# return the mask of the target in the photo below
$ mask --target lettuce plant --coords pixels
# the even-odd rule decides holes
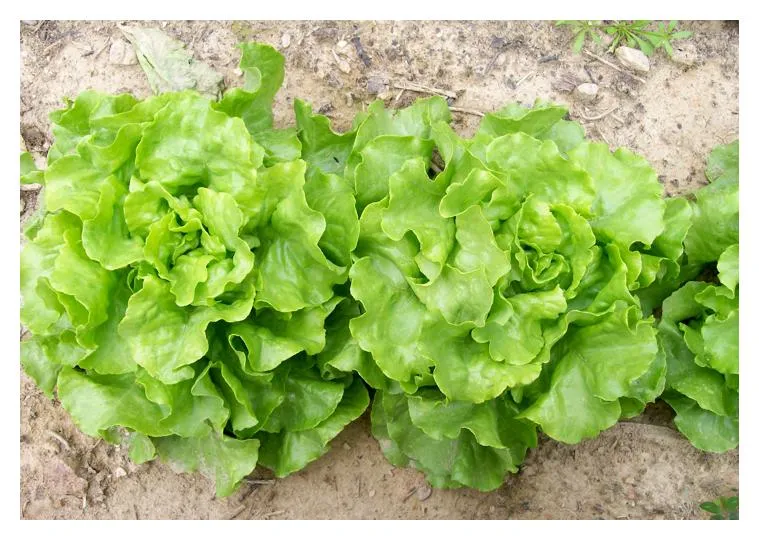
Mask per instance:
[[[372,390],[371,429],[392,464],[420,468],[433,486],[495,490],[537,444],[538,430],[563,443],[575,444],[637,414],[660,394],[677,410],[677,426],[699,448],[718,451],[736,446],[738,381],[737,145],[716,150],[709,161],[710,184],[691,201],[664,197],[655,172],[641,156],[586,140],[581,125],[565,120],[567,108],[538,101],[532,109],[514,104],[486,116],[470,139],[455,134],[447,102],[439,97],[420,99],[406,109],[388,110],[380,100],[355,117],[351,131],[338,133],[305,102],[295,100],[295,127],[273,128],[272,102],[284,79],[284,58],[270,46],[243,43],[241,63],[246,82],[215,99],[219,79],[204,68],[189,67],[183,47],[153,32],[131,32],[154,87],[186,82],[196,70],[210,86],[167,92],[145,99],[87,91],[51,115],[55,139],[42,172],[27,153],[21,155],[21,182],[44,184],[41,212],[28,223],[21,261],[21,320],[32,336],[21,344],[23,368],[49,397],[55,394],[83,432],[115,442],[124,438],[136,463],[160,457],[185,470],[200,470],[215,479],[218,494],[227,495],[259,464],[284,477],[326,453],[330,440],[368,407]],[[690,280],[717,264],[719,284]],[[150,58],[163,46],[173,60]]]
[[[697,192],[693,206],[694,220],[685,242],[685,255],[689,261],[707,274],[716,274],[716,279],[705,281],[689,280],[663,302],[661,321],[659,325],[659,339],[666,354],[667,370],[666,390],[662,397],[676,412],[675,425],[700,450],[722,452],[736,447],[738,443],[738,395],[739,371],[738,338],[739,334],[738,255],[738,141],[731,144],[715,148],[708,160],[707,175],[711,183]]]
[[[538,103],[532,110],[513,105],[486,117],[472,139],[461,138],[449,127],[449,112],[443,99],[431,98],[391,114],[379,102],[372,105],[343,145],[331,143],[338,135],[325,132],[320,152],[331,151],[335,159],[319,159],[353,183],[360,219],[360,233],[350,273],[352,297],[361,304],[361,313],[350,321],[351,336],[377,367],[364,379],[377,390],[372,411],[373,430],[391,462],[398,464],[412,463],[424,471],[434,486],[495,489],[508,471],[515,472],[528,448],[535,447],[537,427],[556,440],[574,444],[612,426],[619,418],[636,415],[663,390],[665,362],[658,350],[652,316],[645,317],[635,292],[648,287],[671,266],[677,267],[691,210],[685,200],[664,200],[656,175],[643,159],[621,148],[612,154],[606,146],[585,141],[581,126],[564,120],[566,108]],[[309,146],[318,148],[316,136]]]
[[[331,357],[316,358],[334,338],[325,328],[333,315],[341,316],[351,252],[357,243],[358,223],[353,195],[340,178],[326,175],[306,179],[307,166],[294,131],[272,129],[271,102],[282,80],[283,58],[267,45],[243,44],[241,65],[248,78],[245,87],[228,92],[218,103],[193,91],[166,93],[140,101],[128,94],[112,96],[88,91],[51,116],[55,138],[44,173],[21,172],[44,183],[44,207],[27,230],[28,240],[21,256],[22,321],[34,337],[22,343],[22,365],[49,396],[55,389],[62,404],[85,433],[114,440],[126,431],[134,460],[143,461],[159,455],[189,470],[201,468],[215,478],[219,494],[226,494],[260,462],[282,476],[299,469],[325,452],[328,441],[369,405],[363,382],[335,368],[321,376]]]

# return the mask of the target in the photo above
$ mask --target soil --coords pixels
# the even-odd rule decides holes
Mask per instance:
[[[520,473],[493,492],[430,490],[419,472],[391,467],[371,436],[366,415],[333,440],[331,453],[287,479],[275,479],[260,469],[233,497],[215,499],[212,483],[199,474],[176,474],[166,463],[131,464],[124,449],[83,435],[56,401],[49,401],[23,373],[20,382],[21,434],[20,514],[26,519],[439,519],[704,519],[699,503],[730,493],[738,487],[738,450],[718,455],[699,452],[673,429],[669,408],[657,403],[634,422],[621,422],[591,441],[568,447],[546,439],[530,453]],[[188,44],[196,57],[223,73],[228,87],[240,84],[236,43],[252,39],[277,45],[286,57],[287,77],[275,103],[275,122],[291,124],[293,98],[307,98],[340,129],[347,129],[354,114],[378,97],[391,106],[405,106],[421,94],[395,87],[413,82],[455,93],[452,105],[470,112],[454,112],[454,125],[461,133],[472,134],[480,118],[470,111],[488,112],[514,100],[530,104],[538,97],[567,104],[572,118],[584,123],[589,137],[629,148],[649,158],[669,194],[687,193],[704,183],[705,158],[711,148],[738,137],[738,23],[717,21],[680,23],[695,35],[676,50],[676,62],[659,51],[650,60],[652,66],[641,82],[586,55],[573,55],[568,31],[546,22],[349,22],[160,22],[164,31]],[[61,106],[63,96],[73,97],[87,88],[146,96],[151,92],[140,66],[117,54],[123,44],[118,22],[21,22],[21,135],[27,147],[41,161],[52,141],[48,113]],[[599,84],[598,97],[583,103],[570,89],[585,81]],[[24,191],[23,223],[36,205],[36,193]],[[616,59],[592,45],[590,51],[616,64]]]

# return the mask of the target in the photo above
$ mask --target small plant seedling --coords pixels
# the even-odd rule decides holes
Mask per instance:
[[[737,496],[733,496],[731,497],[720,497],[713,501],[705,502],[700,505],[701,509],[711,514],[710,520],[738,520],[739,516],[738,505],[739,505]]]
[[[600,45],[604,45],[600,35],[600,31],[602,27],[602,21],[580,21],[562,20],[556,22],[556,26],[569,26],[574,37],[572,47],[573,52],[578,53],[583,49],[586,37],[590,37],[595,42]]]
[[[658,49],[664,49],[670,57],[674,54],[672,42],[677,40],[686,39],[693,35],[690,31],[677,30],[678,21],[660,22],[644,20],[637,20],[633,21],[558,21],[556,26],[569,26],[574,36],[572,50],[578,54],[581,50],[588,35],[597,43],[602,43],[601,34],[604,33],[613,38],[607,51],[612,52],[621,45],[638,48],[649,57]]]

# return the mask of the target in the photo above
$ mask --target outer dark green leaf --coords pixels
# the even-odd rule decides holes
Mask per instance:
[[[696,447],[707,452],[724,452],[738,446],[738,421],[736,417],[728,416],[721,416],[701,408],[696,402],[687,398],[680,396],[665,394],[663,398],[676,411],[675,423],[677,427],[690,441]]]
[[[242,53],[239,65],[245,76],[245,84],[243,88],[235,88],[228,91],[215,107],[230,116],[242,118],[249,131],[256,136],[258,142],[268,149],[268,156],[278,158],[292,154],[296,149],[299,155],[300,145],[292,139],[293,133],[288,133],[287,138],[283,138],[284,133],[271,132],[273,118],[272,111],[272,102],[284,79],[284,57],[271,46],[258,43],[243,43],[239,45]],[[297,154],[285,161],[298,158]]]
[[[685,241],[685,251],[691,262],[703,262],[716,261],[725,249],[738,242],[738,145],[737,141],[732,144],[716,148],[711,155],[707,168],[707,175],[712,183],[696,192],[696,201],[693,205],[693,224]]]
[[[558,349],[560,355],[553,361],[557,363],[552,375],[550,388],[547,393],[542,394],[522,415],[535,422],[552,438],[571,444],[596,435],[616,423],[622,413],[619,401],[620,397],[633,397],[640,394],[643,375],[648,372],[656,358],[658,349],[654,331],[649,321],[636,321],[633,307],[617,311],[592,325],[581,327],[569,333]]]
[[[311,462],[325,454],[329,449],[328,443],[349,423],[359,417],[369,404],[369,397],[365,387],[359,379],[355,379],[351,385],[346,389],[338,406],[330,416],[312,428],[298,431],[282,431],[278,433],[260,433],[261,442],[260,459],[261,464],[272,469],[279,478],[301,469]]]
[[[49,356],[41,344],[38,339],[30,339],[21,342],[20,348],[21,352],[21,364],[25,372],[34,380],[37,385],[49,398],[53,398],[53,391],[57,383],[58,375],[62,366]]]
[[[405,455],[426,474],[428,482],[435,487],[450,487],[469,486],[485,491],[495,489],[500,486],[507,472],[516,472],[528,448],[537,445],[534,427],[513,419],[516,409],[508,403],[477,406],[469,411],[475,412],[474,417],[459,409],[467,404],[447,404],[426,402],[421,398],[409,398],[408,402],[404,396],[382,393],[379,403],[375,402],[375,408],[380,404],[384,410],[384,415],[373,415],[378,435],[383,435],[386,429],[390,442],[382,445],[391,460],[403,461],[401,455]],[[416,425],[417,420],[437,437],[432,437]],[[498,413],[494,416],[489,409],[494,405]],[[409,408],[411,403],[415,403],[414,409]]]
[[[232,494],[244,477],[253,471],[258,460],[259,441],[255,439],[241,440],[212,432],[202,437],[184,438],[173,436],[152,439],[157,452],[162,459],[169,462],[183,472],[199,471],[215,480],[217,496],[222,497]]]

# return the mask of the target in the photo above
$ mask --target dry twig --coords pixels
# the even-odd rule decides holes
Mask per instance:
[[[455,100],[458,97],[456,93],[451,91],[432,87],[420,84],[408,82],[403,82],[401,83],[394,83],[393,86],[396,89],[413,91],[421,93],[435,94],[447,97]]]
[[[414,487],[407,493],[403,500],[404,504],[418,489],[418,487]]]
[[[111,42],[110,37],[105,40],[105,44],[97,51],[94,54],[93,58],[98,58],[100,54],[107,49]]]
[[[61,446],[65,448],[68,451],[72,450],[68,442],[62,436],[55,432],[51,430],[47,430],[47,434],[61,444]]]
[[[264,519],[271,517],[277,516],[285,513],[287,511],[285,510],[279,510],[271,512],[270,512],[260,516]]]
[[[640,81],[638,82],[646,83],[646,80],[639,77],[600,57],[592,53],[584,48],[583,53],[608,66],[614,69],[619,72],[627,75],[635,80]]]
[[[485,115],[483,112],[477,110],[466,108],[450,106],[449,109],[452,111],[457,112],[474,115],[482,117]]]
[[[607,145],[607,146],[611,146],[609,141],[604,134],[600,128],[596,124],[595,128],[598,133],[602,139]]]
[[[610,109],[598,115],[592,116],[586,116],[580,112],[579,115],[583,120],[590,121],[594,121],[599,120],[609,115],[615,111],[620,106],[616,105]]]
[[[232,520],[238,517],[247,507],[245,504],[240,504],[226,519],[228,520]]]
[[[525,81],[529,78],[533,76],[536,73],[533,71],[531,72],[530,72],[524,76],[518,81],[516,82],[515,87],[517,87],[519,86]]]
[[[67,31],[59,36],[49,45],[43,50],[41,56],[45,57],[50,52],[55,48],[61,45],[65,44],[64,39],[68,37],[72,34],[72,31]]]
[[[244,481],[248,484],[253,485],[271,485],[275,483],[275,479],[247,479]]]

